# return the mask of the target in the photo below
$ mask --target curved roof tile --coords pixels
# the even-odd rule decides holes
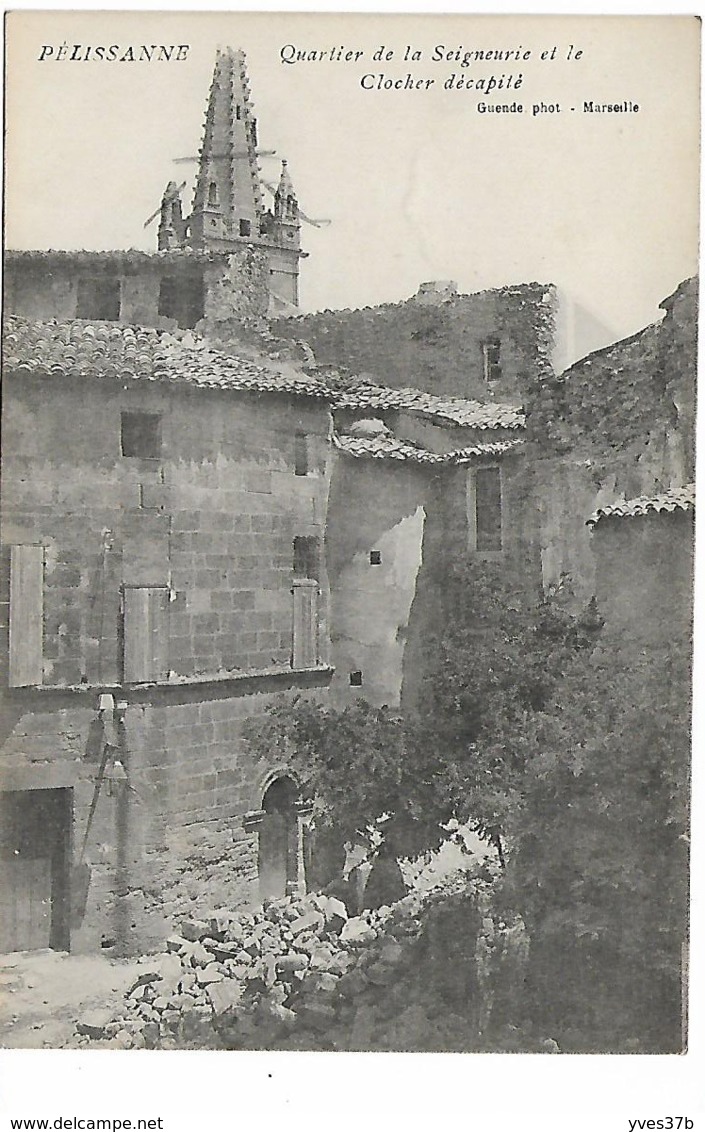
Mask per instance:
[[[587,525],[593,526],[602,519],[609,518],[625,518],[638,517],[653,513],[695,510],[695,484],[689,484],[652,497],[640,497],[599,508],[593,513],[587,521]]]
[[[496,457],[515,450],[523,445],[523,441],[518,439],[495,442],[480,443],[444,453],[436,453],[387,435],[365,437],[334,434],[333,439],[336,447],[347,454],[357,458],[367,458],[402,461],[428,465],[456,465],[469,462],[476,457]]]
[[[499,428],[524,428],[525,416],[521,407],[503,403],[483,403],[455,397],[443,397],[413,388],[392,388],[370,383],[362,383],[352,388],[335,394],[335,407],[343,409],[401,409],[421,416],[462,426],[482,429]]]
[[[226,390],[283,393],[330,400],[330,394],[324,382],[293,370],[283,372],[258,365],[250,360],[213,351],[194,335],[186,333],[181,337],[154,329],[121,325],[106,322],[58,321],[42,322],[11,316],[5,320],[3,340],[4,365],[10,371],[55,377],[75,375],[85,377],[109,377],[125,380],[165,381]]]

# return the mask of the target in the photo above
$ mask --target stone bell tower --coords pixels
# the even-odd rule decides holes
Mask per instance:
[[[279,314],[298,307],[299,295],[298,280],[300,259],[307,253],[301,251],[299,207],[285,160],[271,211],[265,208],[257,156],[257,123],[253,114],[244,51],[228,48],[218,52],[209,93],[191,215],[182,220],[180,199],[173,182],[168,185],[163,201],[159,238],[159,250],[178,247],[202,251],[235,252],[247,245],[263,250],[267,264],[271,309]]]

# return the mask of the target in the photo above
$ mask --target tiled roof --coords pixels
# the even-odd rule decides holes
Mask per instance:
[[[6,370],[51,377],[76,376],[174,382],[207,388],[292,394],[329,400],[331,395],[322,381],[291,369],[269,369],[243,358],[218,353],[208,348],[194,335],[184,331],[180,336],[154,329],[119,325],[113,322],[57,321],[41,322],[11,316],[5,319],[3,339],[3,359]]]
[[[342,436],[334,434],[334,444],[342,451],[356,458],[367,458],[402,461],[428,465],[455,465],[469,462],[475,457],[495,457],[517,449],[522,446],[523,441],[515,439],[497,442],[480,443],[444,453],[436,453],[419,447],[391,436]]]
[[[602,519],[610,517],[637,517],[659,512],[673,512],[679,510],[686,511],[694,509],[695,503],[695,489],[694,484],[689,484],[652,497],[640,497],[599,508],[591,515],[588,521],[588,525],[593,525]]]
[[[11,315],[3,321],[3,356],[6,369],[48,376],[80,376],[179,382],[203,387],[270,392],[283,392],[328,399],[337,408],[355,410],[403,409],[428,419],[478,429],[523,429],[524,411],[514,405],[476,402],[459,398],[444,398],[415,389],[394,389],[366,382],[347,390],[329,389],[324,376],[318,377],[287,367],[269,369],[243,358],[217,352],[192,332],[169,332],[106,321],[58,320],[37,321]]]
[[[502,403],[483,403],[455,397],[443,397],[411,388],[396,389],[370,383],[365,383],[335,394],[334,406],[343,409],[401,409],[424,417],[462,426],[483,429],[501,428],[516,429],[524,427],[525,421],[523,410],[518,406]]]

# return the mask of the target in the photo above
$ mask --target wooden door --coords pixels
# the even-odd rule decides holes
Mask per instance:
[[[71,791],[67,789],[2,792],[0,799],[0,952],[19,951],[47,948],[67,949],[69,944],[69,874],[71,815]]]

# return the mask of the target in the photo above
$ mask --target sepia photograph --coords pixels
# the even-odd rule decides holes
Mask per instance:
[[[690,821],[701,23],[693,16],[505,16],[16,10],[6,15],[0,600],[0,1043],[3,1050],[686,1055],[689,1047]]]

